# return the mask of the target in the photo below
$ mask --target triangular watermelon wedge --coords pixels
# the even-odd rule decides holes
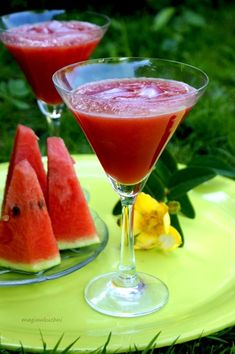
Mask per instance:
[[[2,220],[0,223],[0,265],[5,267],[32,272],[37,272],[54,266],[60,263],[60,256],[43,194],[35,172],[27,160],[23,160],[17,164],[14,168],[5,203]]]
[[[18,125],[15,137],[13,150],[12,153],[9,165],[7,177],[4,194],[2,211],[4,208],[6,197],[8,190],[12,177],[14,168],[17,163],[25,159],[28,160],[31,165],[34,169],[36,173],[43,192],[44,196],[46,196],[47,183],[47,179],[45,171],[42,163],[42,159],[38,143],[38,138],[32,129],[22,125]]]
[[[51,137],[47,139],[48,167],[48,179],[47,183],[48,187],[48,194],[47,198],[48,208],[51,219],[53,230],[58,243],[59,249],[64,249],[82,247],[99,242],[95,226],[90,212],[83,192],[75,172],[72,159],[62,139],[57,137]]]

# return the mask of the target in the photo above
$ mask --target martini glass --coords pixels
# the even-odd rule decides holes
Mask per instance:
[[[120,317],[131,317],[144,315],[158,310],[166,304],[168,299],[168,290],[166,285],[159,279],[149,274],[137,273],[135,263],[133,225],[133,211],[136,198],[143,187],[155,163],[174,132],[189,111],[196,103],[206,88],[208,81],[207,75],[197,68],[182,63],[158,59],[140,58],[110,58],[83,62],[68,66],[56,72],[53,77],[54,84],[65,102],[73,113],[76,119],[86,135],[109,179],[114,189],[120,197],[122,204],[122,229],[120,259],[116,272],[99,275],[88,284],[85,290],[85,299],[91,307],[100,312],[108,315]]]
[[[55,71],[64,66],[69,64],[88,59],[104,35],[109,25],[109,18],[105,16],[94,13],[83,13],[76,15],[71,15],[64,10],[60,9],[59,10],[27,11],[14,13],[2,16],[0,19],[0,39],[16,60],[24,73],[36,96],[38,105],[40,110],[47,119],[49,126],[51,135],[59,135],[60,122],[63,106],[61,98],[56,91],[52,82],[52,76]]]

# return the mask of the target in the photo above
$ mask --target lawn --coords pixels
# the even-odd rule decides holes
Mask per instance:
[[[235,6],[229,5],[218,9],[204,8],[197,12],[183,6],[175,8],[167,7],[155,13],[153,9],[149,11],[137,12],[132,15],[125,15],[119,16],[111,14],[112,23],[109,30],[101,43],[97,48],[92,57],[127,56],[139,56],[158,57],[182,61],[199,67],[209,75],[210,84],[205,95],[178,130],[174,137],[170,146],[179,162],[188,162],[194,154],[204,154],[210,152],[220,153],[235,165],[233,157],[235,150],[235,122],[234,118],[235,72],[234,62],[235,58],[235,47],[234,24]],[[48,133],[47,124],[44,118],[40,115],[33,96],[28,86],[22,88],[23,82],[16,82],[11,80],[23,80],[23,75],[14,61],[5,49],[1,47],[0,58],[1,67],[0,76],[0,109],[1,113],[0,148],[0,161],[8,161],[16,124],[22,123],[32,127],[37,133],[41,140],[41,146],[44,147],[44,140]],[[79,153],[90,152],[90,149],[70,113],[66,112],[63,117],[61,134],[69,148],[71,153]]]
[[[193,157],[205,155],[217,156],[235,169],[235,107],[234,103],[235,91],[235,27],[234,23],[235,13],[235,5],[228,2],[215,2],[216,7],[208,6],[209,2],[200,5],[193,2],[181,2],[176,6],[170,6],[159,8],[154,1],[148,1],[148,5],[141,9],[139,4],[134,12],[116,11],[111,7],[107,7],[107,12],[110,16],[112,21],[110,28],[103,40],[94,53],[92,57],[129,56],[140,56],[157,57],[181,61],[198,67],[207,73],[210,79],[210,83],[204,96],[180,127],[168,147],[179,163],[187,164]],[[48,135],[48,129],[46,121],[41,115],[36,105],[34,97],[29,86],[25,83],[23,75],[15,62],[1,45],[0,61],[0,162],[8,162],[17,123],[24,124],[33,128],[39,136],[41,148],[44,154],[45,139]],[[161,349],[155,349],[155,353],[221,353],[235,353],[235,326],[216,334],[187,343]],[[72,154],[92,152],[70,112],[65,110],[62,121],[61,135]],[[0,353],[8,353],[8,351],[0,348]],[[98,5],[93,4],[95,11]],[[105,12],[105,6],[101,9]]]

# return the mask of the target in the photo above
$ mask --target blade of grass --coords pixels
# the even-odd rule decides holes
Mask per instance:
[[[210,335],[206,337],[209,339],[210,339],[223,343],[228,344],[228,341],[216,336]]]
[[[39,330],[41,339],[43,346],[43,352],[46,352],[47,348],[47,345],[45,341],[42,333],[41,330]]]
[[[68,352],[73,346],[80,338],[80,336],[78,337],[70,344],[60,353],[62,354],[67,354]]]
[[[26,354],[26,352],[23,345],[21,341],[20,342],[20,349],[19,353],[22,354]]]
[[[111,339],[112,333],[110,332],[106,341],[101,352],[99,353],[102,354],[106,354],[107,352],[107,347]]]
[[[180,337],[181,336],[177,336],[170,346],[169,347],[165,353],[166,354],[171,354],[174,347],[176,343]]]
[[[156,341],[159,336],[161,332],[158,332],[152,339],[146,347],[142,352],[142,354],[147,354],[149,350],[153,348],[155,349],[156,345]]]
[[[58,348],[64,336],[64,334],[62,334],[59,338],[57,342],[54,347],[50,353],[51,354],[56,354]]]

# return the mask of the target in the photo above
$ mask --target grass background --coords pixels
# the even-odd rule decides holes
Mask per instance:
[[[0,14],[23,10],[29,8],[57,8],[62,7],[79,10],[91,9],[108,14],[111,18],[112,22],[108,32],[94,53],[92,58],[115,56],[144,56],[165,58],[182,61],[199,67],[209,75],[210,83],[206,93],[177,131],[169,146],[171,150],[179,162],[187,163],[193,156],[198,156],[210,153],[221,157],[235,167],[235,106],[234,102],[235,94],[235,4],[231,1],[197,1],[189,0],[181,1],[155,0],[118,1],[94,1],[76,3],[72,1],[38,1],[14,0],[9,3],[1,4]],[[43,152],[48,131],[47,122],[39,112],[33,95],[17,65],[2,45],[0,51],[0,162],[9,161],[16,125],[20,123],[32,127],[40,138],[40,144]],[[161,349],[155,349],[155,353],[235,353],[235,327],[231,327],[217,334],[190,342]],[[61,134],[71,153],[89,153],[91,150],[71,114],[66,110],[63,116]],[[5,349],[0,349],[0,353],[9,353]]]
[[[125,12],[120,14],[123,9],[106,9],[112,20],[109,30],[103,40],[97,48],[92,57],[127,56],[141,56],[158,57],[182,61],[199,67],[209,75],[210,83],[205,96],[200,101],[177,131],[171,142],[170,146],[179,162],[187,162],[195,154],[205,154],[214,150],[217,155],[219,149],[220,153],[230,157],[230,163],[235,163],[232,158],[235,154],[235,108],[234,104],[235,90],[235,38],[234,34],[235,30],[234,20],[235,12],[235,5],[225,3],[217,8],[206,6],[194,9],[187,4],[163,7],[155,9],[153,5],[148,5],[144,2],[145,6],[138,8],[131,14]],[[0,58],[0,162],[9,160],[10,153],[16,125],[21,122],[33,128],[41,139],[42,149],[48,133],[47,123],[38,110],[35,100],[29,87],[21,88],[24,81],[17,87],[12,80],[24,80],[23,75],[14,61],[6,50],[1,45]],[[71,153],[85,153],[91,151],[75,121],[70,113],[66,111],[63,116],[61,134],[69,148]],[[23,104],[26,100],[29,108],[23,109],[25,104],[20,105],[19,100]],[[9,86],[13,86],[11,93]],[[101,9],[105,12],[105,6]],[[97,10],[93,3],[93,8]]]

